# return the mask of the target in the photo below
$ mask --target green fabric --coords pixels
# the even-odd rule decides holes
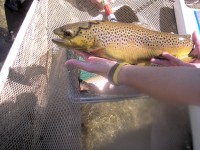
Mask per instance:
[[[81,70],[80,73],[80,79],[85,80],[89,79],[90,78],[95,76],[96,74],[88,72],[84,70]],[[82,61],[83,61],[83,58],[81,57],[77,58]]]
[[[86,80],[90,78],[95,76],[97,74],[92,73],[82,70],[80,72],[80,77],[82,80]]]

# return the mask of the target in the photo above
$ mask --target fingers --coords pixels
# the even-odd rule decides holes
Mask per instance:
[[[98,4],[102,4],[102,0],[91,0],[92,3]],[[115,0],[106,0],[110,3],[114,3]]]
[[[85,52],[82,52],[77,50],[73,50],[76,54],[82,57],[83,57],[84,60],[88,60],[95,59],[98,58]],[[104,58],[100,58],[98,59],[102,59]]]
[[[106,59],[93,56],[89,56],[87,60],[83,61],[78,60],[74,59],[71,59],[65,62],[65,65],[69,65],[74,67],[77,68],[82,69],[89,72],[95,73],[101,75],[105,77],[107,77],[107,75],[112,66],[117,62],[109,60]]]
[[[91,2],[97,4],[102,2],[102,0],[91,0]]]
[[[100,8],[102,9],[103,8],[102,1],[103,0],[91,0],[91,2],[95,4]]]
[[[164,60],[152,58],[151,61],[152,63],[163,66],[185,66],[186,64],[177,58],[173,56],[166,52],[165,51],[162,55],[163,57],[167,59],[168,60]]]
[[[166,60],[162,60],[153,58],[151,59],[151,63],[156,64],[162,66],[170,66],[170,62]]]
[[[173,56],[166,52],[165,52],[161,55],[165,58],[168,59],[169,62],[171,62],[171,64],[176,66],[180,66],[184,63],[182,61],[174,56]]]
[[[192,52],[192,54],[198,56],[199,59],[200,57],[200,39],[198,35],[198,33],[196,30],[194,33],[193,31],[192,37],[193,43],[194,41],[195,48]]]
[[[198,32],[196,30],[194,33],[193,31],[192,38],[192,39],[195,44],[195,46],[200,47],[200,40],[198,34]]]
[[[88,68],[88,64],[84,61],[80,61],[75,59],[71,59],[67,61],[66,60],[65,65],[69,65],[74,67],[88,71],[89,71]]]
[[[114,3],[116,1],[114,0],[108,0],[109,3]]]
[[[73,49],[74,52],[78,55],[82,57],[86,60],[91,56],[90,54],[83,52]]]

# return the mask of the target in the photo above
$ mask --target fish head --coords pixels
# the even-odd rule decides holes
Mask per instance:
[[[59,39],[53,39],[52,41],[56,44],[62,47],[67,47],[82,50],[88,52],[88,50],[94,47],[95,41],[95,36],[93,30],[91,29],[93,25],[99,23],[96,21],[90,21],[86,22],[81,22],[70,24],[65,25],[54,30],[53,32],[61,38]]]

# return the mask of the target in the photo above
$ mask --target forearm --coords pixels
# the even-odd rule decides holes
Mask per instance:
[[[200,84],[200,70],[195,68],[183,67],[140,67],[128,65],[123,67],[119,73],[118,80],[120,84],[124,84],[149,95],[157,99],[162,100],[168,102],[177,102],[187,104],[200,104],[200,92],[199,88]]]

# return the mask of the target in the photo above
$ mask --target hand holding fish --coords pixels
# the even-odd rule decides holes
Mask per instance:
[[[198,65],[198,60],[193,63],[187,63],[183,62],[171,55],[167,53],[163,53],[163,56],[169,60],[168,62],[164,61],[162,65],[169,66],[174,66],[174,62],[176,65],[181,67],[142,67],[134,65],[127,65],[122,67],[118,74],[117,80],[119,84],[124,85],[139,91],[147,94],[159,100],[167,102],[187,104],[191,104],[200,105],[199,97],[200,97],[199,87],[200,83],[200,70],[194,67],[194,66],[198,67],[200,63]],[[102,58],[93,56],[87,53],[82,52],[74,50],[76,53],[81,56],[85,59],[85,61],[81,61],[73,59],[69,60],[64,64],[71,65],[75,67],[107,77],[108,73],[111,69],[117,62]],[[195,50],[192,52],[196,55],[200,56],[200,40],[194,32],[192,38],[195,45]],[[192,66],[190,67],[184,67],[186,66]]]
[[[69,60],[64,64],[68,65],[72,65],[75,67],[107,77],[109,76],[111,71],[115,73],[112,73],[113,81],[117,81],[117,84],[124,85],[163,101],[177,102],[187,104],[200,104],[199,98],[200,96],[199,88],[200,82],[200,70],[194,67],[184,67],[187,66],[194,66],[198,63],[196,62],[192,64],[187,63],[195,58],[194,54],[200,56],[199,50],[200,44],[198,37],[193,33],[193,42],[188,34],[184,36],[173,34],[154,31],[145,28],[137,24],[133,24],[103,21],[88,21],[86,22],[80,22],[63,26],[54,30],[54,33],[60,37],[60,39],[52,39],[55,44],[77,50],[76,53],[84,58],[86,61],[73,60],[75,59]],[[148,66],[151,58],[160,56],[164,52],[169,52],[171,55],[164,53],[164,57],[168,58],[171,65],[164,65],[171,66],[175,62],[181,67],[142,67],[138,65],[143,63]],[[113,66],[116,66],[116,62],[111,60],[115,60],[119,62],[125,62],[131,64],[138,64],[136,65],[128,65],[122,66],[120,65],[113,69]],[[195,50],[192,51],[193,43],[195,44]],[[179,60],[171,56],[175,56],[181,60]],[[184,60],[184,63],[180,62]]]
[[[168,60],[163,60],[152,58],[151,61],[152,63],[157,64],[163,66],[184,66],[193,67],[200,68],[200,40],[197,32],[194,32],[192,35],[192,39],[194,43],[195,47],[193,51],[192,50],[193,55],[197,56],[197,59],[192,62],[194,63],[190,63],[184,62],[177,58],[173,56],[166,52],[165,52],[161,55]]]
[[[89,72],[95,73],[105,77],[107,77],[109,71],[114,64],[116,64],[116,62],[115,61],[111,61],[103,58],[93,56],[87,53],[82,52],[75,50],[74,51],[76,54],[81,56],[84,60],[85,61],[80,61],[75,59],[71,59],[66,62],[65,65],[71,65],[77,67],[75,68],[79,68],[85,70]]]
[[[200,105],[199,97],[200,97],[199,87],[200,83],[200,70],[196,68],[192,67],[186,67],[182,66],[178,67],[142,67],[134,65],[127,65],[122,67],[118,74],[117,80],[120,85],[124,85],[128,87],[147,94],[159,100],[167,102],[187,104],[191,104]],[[64,65],[71,65],[77,68],[83,69],[90,72],[96,73],[105,77],[107,77],[108,73],[111,69],[116,63],[115,61],[93,56],[86,53],[74,50],[76,53],[81,56],[85,59],[85,61],[81,61],[74,59],[68,60]]]

